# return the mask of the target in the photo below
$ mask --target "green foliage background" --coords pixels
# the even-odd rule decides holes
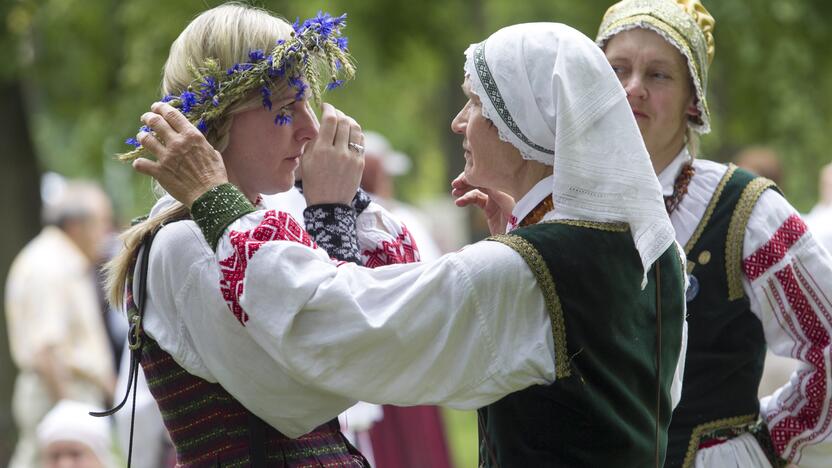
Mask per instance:
[[[13,0],[5,6],[6,33],[2,39],[17,66],[3,70],[3,79],[21,79],[25,86],[28,116],[42,167],[67,175],[100,178],[116,198],[125,218],[145,211],[151,202],[146,181],[112,159],[112,154],[124,148],[121,141],[135,132],[139,116],[157,96],[160,75],[169,44],[191,17],[217,1],[105,0]],[[401,197],[412,200],[446,191],[447,181],[460,167],[459,141],[448,131],[449,121],[463,101],[458,86],[462,78],[462,52],[468,44],[507,24],[532,21],[561,21],[592,35],[609,1],[526,0],[517,3],[498,0],[395,2],[377,0],[315,1],[262,1],[256,3],[291,19],[312,15],[319,9],[350,15],[347,33],[360,70],[356,81],[330,95],[330,100],[360,121],[364,127],[386,133],[396,146],[413,156],[416,169],[400,183]],[[717,20],[717,54],[712,68],[710,92],[715,131],[703,139],[704,155],[726,161],[743,145],[761,143],[775,146],[787,164],[787,194],[800,209],[808,209],[815,198],[815,172],[829,157],[826,150],[831,146],[830,115],[825,110],[832,102],[832,62],[825,50],[830,41],[828,25],[832,4],[821,0],[745,0],[741,2],[705,2]]]
[[[139,116],[159,95],[159,80],[169,45],[191,18],[204,9],[222,3],[215,0],[5,0],[0,3],[0,44],[4,60],[0,72],[0,86],[7,91],[18,89],[24,99],[23,110],[0,104],[0,111],[27,122],[29,131],[11,137],[32,140],[39,170],[52,170],[67,176],[99,179],[115,199],[122,221],[147,211],[153,202],[149,181],[112,157],[124,149],[123,140],[136,132]],[[399,197],[412,201],[448,192],[448,181],[463,168],[460,141],[449,130],[449,122],[464,102],[461,91],[463,52],[469,43],[481,40],[500,27],[520,22],[553,21],[568,23],[592,37],[610,0],[424,0],[420,2],[374,0],[304,1],[273,0],[255,2],[292,20],[307,17],[321,9],[337,14],[348,12],[350,45],[358,66],[357,80],[330,95],[329,100],[370,129],[385,133],[397,148],[412,156],[415,169],[398,183]],[[746,144],[767,144],[777,149],[786,165],[785,192],[798,210],[807,211],[816,200],[817,170],[830,160],[832,144],[832,56],[827,52],[832,36],[829,26],[832,3],[825,0],[704,0],[716,20],[716,56],[711,71],[710,94],[714,132],[703,139],[703,155],[724,162]],[[5,176],[13,179],[20,166],[8,164],[10,151],[26,147],[11,141],[2,141]],[[0,410],[0,432],[10,427],[6,407]],[[0,402],[6,399],[10,383],[0,386]],[[12,369],[4,365],[3,382],[10,382]],[[5,446],[0,443],[0,463],[4,457]]]

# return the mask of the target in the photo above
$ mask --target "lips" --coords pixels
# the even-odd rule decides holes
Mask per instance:
[[[636,118],[648,118],[647,114],[635,108],[631,108],[633,113]]]

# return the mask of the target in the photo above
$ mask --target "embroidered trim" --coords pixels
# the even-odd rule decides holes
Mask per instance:
[[[700,442],[703,437],[709,433],[716,431],[743,426],[749,426],[757,420],[757,414],[745,415],[711,421],[698,425],[693,429],[685,458],[682,464],[682,468],[688,468],[693,466],[694,457],[696,452],[699,448]]]
[[[768,241],[751,255],[743,260],[743,267],[746,277],[751,281],[756,280],[766,272],[773,266],[781,261],[796,242],[807,232],[808,228],[801,218],[795,214],[787,218]]]
[[[191,208],[192,217],[199,227],[211,248],[215,251],[220,238],[227,227],[239,218],[247,214],[256,211],[254,207],[246,198],[240,190],[230,183],[225,183],[210,189],[195,200]]]
[[[800,354],[805,357],[805,361],[816,367],[814,371],[799,374],[799,383],[792,389],[798,396],[791,407],[779,407],[777,412],[766,417],[768,423],[776,422],[770,429],[771,438],[776,450],[788,459],[794,459],[799,456],[801,446],[818,440],[819,436],[827,433],[832,419],[832,415],[824,403],[830,396],[827,380],[828,373],[825,353],[832,341],[829,332],[804,292],[792,266],[788,265],[775,274],[797,321],[801,334],[809,339],[809,349]],[[828,313],[822,305],[815,303],[820,306],[824,316],[828,319]],[[784,412],[791,413],[781,418]],[[813,289],[809,288],[810,293],[814,295]],[[809,286],[804,282],[803,287]]]
[[[234,253],[219,262],[222,276],[220,280],[220,291],[229,309],[243,327],[250,318],[240,305],[240,300],[244,292],[244,283],[248,262],[263,245],[270,241],[278,240],[293,241],[314,249],[318,248],[307,232],[288,213],[270,210],[265,213],[264,218],[258,226],[248,231],[230,231],[230,242]]]
[[[475,47],[474,54],[474,61],[476,70],[485,91],[501,118],[509,129],[522,141],[532,148],[545,154],[553,155],[554,151],[534,143],[521,131],[508,110],[497,86],[494,80],[484,56],[484,46],[485,42],[482,42]]]
[[[563,219],[553,220],[547,221],[541,224],[560,224],[611,232],[625,232],[629,230],[629,224],[617,222],[602,222],[585,220]]]
[[[506,245],[516,251],[528,265],[534,274],[545,300],[549,313],[555,350],[556,378],[561,379],[569,377],[571,373],[568,360],[564,317],[562,307],[557,294],[555,284],[550,272],[543,258],[534,246],[520,236],[507,234],[488,237],[486,240],[498,242]]]
[[[759,177],[752,180],[744,189],[734,209],[729,226],[726,243],[725,265],[728,283],[728,299],[731,301],[742,298],[744,294],[741,281],[743,270],[742,252],[743,248],[745,231],[753,209],[757,201],[764,191],[774,186],[774,182],[765,178]]]
[[[729,164],[728,169],[714,192],[707,208],[701,220],[694,233],[685,246],[685,251],[686,255],[689,254],[692,248],[701,236],[711,217],[725,187],[733,174],[738,168],[733,164]]]
[[[365,249],[361,252],[363,265],[369,268],[375,268],[386,265],[412,263],[420,261],[420,257],[417,245],[411,234],[403,223],[401,226],[401,233],[392,241],[385,240],[373,250]]]

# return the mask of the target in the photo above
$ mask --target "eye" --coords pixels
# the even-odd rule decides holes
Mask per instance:
[[[672,79],[671,75],[667,73],[659,71],[656,71],[651,74],[652,77],[661,80],[667,80]]]

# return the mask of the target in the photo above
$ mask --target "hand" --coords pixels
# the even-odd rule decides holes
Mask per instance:
[[[151,107],[151,111],[142,115],[141,121],[156,133],[139,132],[136,140],[158,159],[154,162],[144,158],[135,159],[132,166],[137,172],[154,177],[169,194],[189,208],[196,199],[210,189],[228,181],[221,155],[208,142],[205,137],[180,111],[166,103],[156,102]]]
[[[511,216],[512,211],[515,205],[514,199],[506,193],[500,191],[483,188],[478,188],[470,185],[467,181],[463,172],[452,183],[452,196],[455,197],[455,204],[460,207],[468,206],[473,204],[481,209],[486,217],[490,232],[493,235],[505,233],[507,221]]]
[[[335,203],[350,205],[360,183],[364,164],[363,151],[360,152],[350,147],[349,142],[364,146],[364,138],[361,128],[354,120],[325,102],[322,107],[321,124],[317,138],[308,144],[301,159],[301,168],[303,175],[303,192],[308,205]]]

